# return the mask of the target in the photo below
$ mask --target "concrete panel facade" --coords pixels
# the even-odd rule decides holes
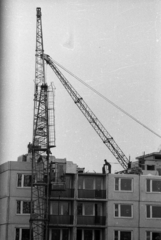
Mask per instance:
[[[130,227],[137,228],[139,225],[139,221],[138,210],[139,206],[138,202],[130,201],[111,201],[112,200],[108,201],[108,209],[107,213],[108,225],[110,227],[118,227],[116,226],[123,227],[125,226]],[[115,204],[127,204],[131,205],[132,209],[132,217],[115,217]]]
[[[159,202],[161,203],[161,190],[160,188],[160,192],[147,192],[147,180],[160,181],[161,181],[161,177],[160,176],[156,176],[150,175],[152,176],[147,175],[143,175],[141,176],[140,177],[140,201],[144,201]],[[151,186],[151,183],[150,184]]]
[[[152,187],[152,183],[148,184],[150,190],[147,191],[147,181],[161,181],[161,176],[151,175],[119,174],[111,174],[79,173],[77,171],[77,166],[70,161],[68,165],[68,177],[71,177],[71,183],[66,192],[69,193],[71,189],[74,193],[73,195],[56,196],[56,191],[51,200],[54,201],[71,202],[70,214],[73,216],[73,223],[64,224],[60,226],[53,222],[51,228],[61,228],[65,227],[70,229],[70,240],[76,240],[77,233],[77,229],[81,229],[84,235],[84,230],[87,229],[94,231],[96,229],[100,229],[102,237],[98,240],[114,240],[114,235],[115,231],[122,232],[131,231],[132,240],[147,240],[146,235],[148,231],[152,231],[161,232],[160,228],[161,224],[161,218],[147,218],[147,205],[152,206],[161,206],[161,192],[159,183],[157,186],[157,192],[151,191]],[[31,174],[31,162],[8,162],[0,166],[0,239],[9,240],[15,239],[15,228],[29,228],[29,214],[17,214],[17,201],[30,201],[31,191],[31,187],[17,186],[18,174]],[[115,205],[131,205],[132,213],[131,217],[124,217],[115,215],[116,208]],[[83,208],[81,217],[84,217],[89,224],[81,225],[77,224],[77,210],[78,212],[77,206],[81,201]],[[99,213],[99,217],[105,216],[106,218],[103,224],[98,225],[90,219]],[[85,210],[86,203],[91,203],[93,210],[92,215],[90,209],[86,208],[90,213],[85,216]],[[91,188],[87,178],[94,179]],[[78,180],[83,178],[82,183],[78,186]],[[129,181],[126,186],[126,180],[130,180],[131,183],[129,191]],[[101,183],[96,180],[102,178]],[[106,193],[101,195],[101,191]],[[96,218],[97,222],[100,218]],[[99,210],[100,205],[102,210]],[[98,206],[95,205],[99,202]],[[95,191],[99,189],[96,193]]]
[[[158,206],[158,203],[154,202],[140,202],[140,227],[149,228],[157,228],[161,227],[161,218],[147,218],[147,214],[146,205],[149,205]],[[161,206],[161,202],[159,205]]]
[[[108,177],[108,199],[110,200],[114,200],[120,199],[130,201],[130,200],[133,201],[139,200],[139,186],[140,182],[139,181],[139,177],[138,175],[122,174],[110,174]],[[116,178],[125,179],[131,179],[132,183],[132,189],[131,191],[127,191],[115,190],[115,184]]]

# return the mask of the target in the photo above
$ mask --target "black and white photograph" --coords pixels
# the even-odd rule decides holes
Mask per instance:
[[[0,240],[161,240],[161,0],[34,0],[30,1],[20,0],[0,0],[0,7]]]

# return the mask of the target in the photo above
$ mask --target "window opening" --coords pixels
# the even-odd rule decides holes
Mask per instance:
[[[18,200],[17,203],[17,214],[30,214],[31,212],[31,202],[29,201],[22,201]]]
[[[115,217],[132,217],[132,205],[130,204],[115,204]]]
[[[152,170],[150,171],[155,170],[155,165],[147,165],[147,170]]]
[[[132,179],[124,178],[115,178],[115,190],[118,191],[132,191]]]
[[[158,205],[152,206],[153,205],[148,205],[146,206],[147,212],[147,218],[161,218],[161,206],[156,206]]]

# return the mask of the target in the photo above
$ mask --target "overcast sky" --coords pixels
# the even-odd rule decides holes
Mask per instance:
[[[45,52],[62,65],[137,119],[161,135],[161,4],[161,0],[58,0],[34,0],[30,1],[20,0],[6,0],[1,2],[1,45],[0,66],[1,75],[0,142],[0,159],[1,163],[8,161],[16,161],[18,156],[27,153],[27,144],[32,141],[33,117],[33,104],[35,65],[36,28],[36,7],[41,7],[43,28],[44,44]],[[73,161],[81,167],[85,167],[86,171],[93,171],[100,172],[105,159],[112,163],[113,171],[121,169],[117,161],[105,146],[74,103],[49,66],[46,68],[48,84],[53,81],[56,88],[55,108],[56,122],[56,147],[52,151],[53,155],[59,158],[65,158],[69,161]],[[75,80],[70,75],[66,74],[67,78],[76,89],[115,140],[127,157],[131,156],[131,161],[144,153],[156,152],[161,149],[161,139],[138,124]]]

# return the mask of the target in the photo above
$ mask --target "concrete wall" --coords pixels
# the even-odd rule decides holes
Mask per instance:
[[[107,213],[108,219],[108,226],[111,227],[125,227],[123,226],[137,228],[139,224],[138,208],[139,208],[138,202],[127,201],[123,201],[119,200],[121,201],[108,201],[108,209]],[[125,204],[131,204],[133,209],[133,216],[131,218],[119,217],[115,217],[115,213],[114,204],[122,204],[120,203]]]
[[[157,202],[152,202],[146,201],[148,202],[141,202],[140,205],[140,227],[151,228],[149,227],[153,228],[157,228],[161,227],[161,219],[153,219],[147,218],[146,213],[146,205],[149,204],[155,205],[156,203]]]
[[[17,187],[17,179],[18,173],[27,174],[31,174],[31,171],[21,170],[17,169],[19,170],[15,170],[11,172],[10,183],[10,194],[11,196],[15,196],[20,197],[20,196],[25,197],[30,197],[31,195],[31,189],[30,187],[26,187],[22,188],[21,187]]]
[[[10,240],[15,239],[15,227],[28,227],[29,229],[29,219],[30,215],[17,215],[16,211],[17,209],[17,200],[30,200],[31,192],[31,188],[18,188],[17,185],[17,173],[20,173],[31,174],[31,163],[25,162],[6,162],[0,166],[0,239],[6,240]]]
[[[140,239],[138,240],[142,240],[146,239],[146,233],[147,231],[154,232],[161,232],[161,229],[160,228],[150,227],[148,228],[140,228]]]
[[[8,210],[9,198],[5,197],[5,198],[0,199],[0,224],[4,224],[7,223],[8,219]]]
[[[151,176],[144,175],[140,176],[140,201],[144,201],[159,202],[161,203],[161,193],[150,193],[146,191],[146,183],[147,179],[160,180],[161,180],[161,177],[159,176]]]
[[[1,183],[0,188],[0,197],[13,196],[29,196],[31,191],[31,189],[29,188],[17,188],[17,173],[26,173],[31,174],[31,163],[25,162],[6,162],[0,166],[0,179]]]
[[[20,224],[9,224],[8,227],[7,238],[4,240],[15,240],[15,229],[18,228],[29,228],[29,225],[28,224],[24,224],[18,223]]]
[[[17,200],[29,200],[30,202],[30,198],[22,198],[16,197],[12,197],[10,198],[9,209],[10,209],[9,214],[9,223],[10,223],[14,224],[12,223],[19,224],[17,223],[25,224],[29,224],[29,220],[30,216],[29,214],[17,214]]]
[[[127,230],[132,231],[133,235],[133,240],[140,240],[145,239],[146,231],[160,231],[161,221],[160,219],[146,219],[146,204],[161,204],[161,193],[150,193],[146,192],[146,179],[161,179],[161,177],[157,176],[141,175],[110,174],[105,177],[104,175],[103,187],[106,191],[106,200],[103,204],[103,210],[107,215],[107,222],[106,220],[107,227],[104,232],[107,237],[103,239],[113,239],[114,230],[122,231]],[[30,188],[17,188],[17,173],[31,174],[31,162],[8,162],[0,165],[0,239],[9,240],[14,239],[15,229],[17,227],[29,227],[29,215],[18,215],[16,212],[16,200],[30,200],[31,190]],[[122,204],[120,203],[126,204],[124,203],[132,204],[133,208],[133,218],[116,218],[114,215],[114,204]],[[73,179],[72,188],[74,187],[75,191],[75,196],[73,201],[74,223],[76,224],[77,216],[77,200],[78,194],[77,187],[78,176],[79,175],[75,174],[76,170],[76,165],[69,161],[68,168],[68,172],[71,173],[72,172]],[[115,191],[115,177],[120,178],[131,178],[133,187],[132,191]],[[75,226],[71,228],[73,233],[72,238],[75,239],[76,233],[76,225]],[[100,175],[95,174],[81,174],[81,176],[93,176],[94,178]],[[6,234],[8,234],[8,239],[6,235]],[[91,200],[94,202],[94,199]]]
[[[128,175],[122,174],[110,174],[108,177],[108,185],[107,189],[108,193],[108,199],[111,200],[119,200],[134,201],[139,200],[139,177],[138,175],[134,175],[126,174]],[[115,191],[115,180],[116,176],[118,178],[123,178],[128,179],[128,178],[132,179],[133,190],[129,192],[127,191]]]
[[[5,170],[2,172],[0,171],[0,198],[9,196],[9,181],[10,171],[6,170]],[[0,169],[1,171],[1,166],[2,166],[1,164]]]
[[[8,240],[6,235],[7,233],[6,229],[6,225],[0,225],[0,239],[3,240]],[[10,239],[13,239],[13,235],[12,238]]]

